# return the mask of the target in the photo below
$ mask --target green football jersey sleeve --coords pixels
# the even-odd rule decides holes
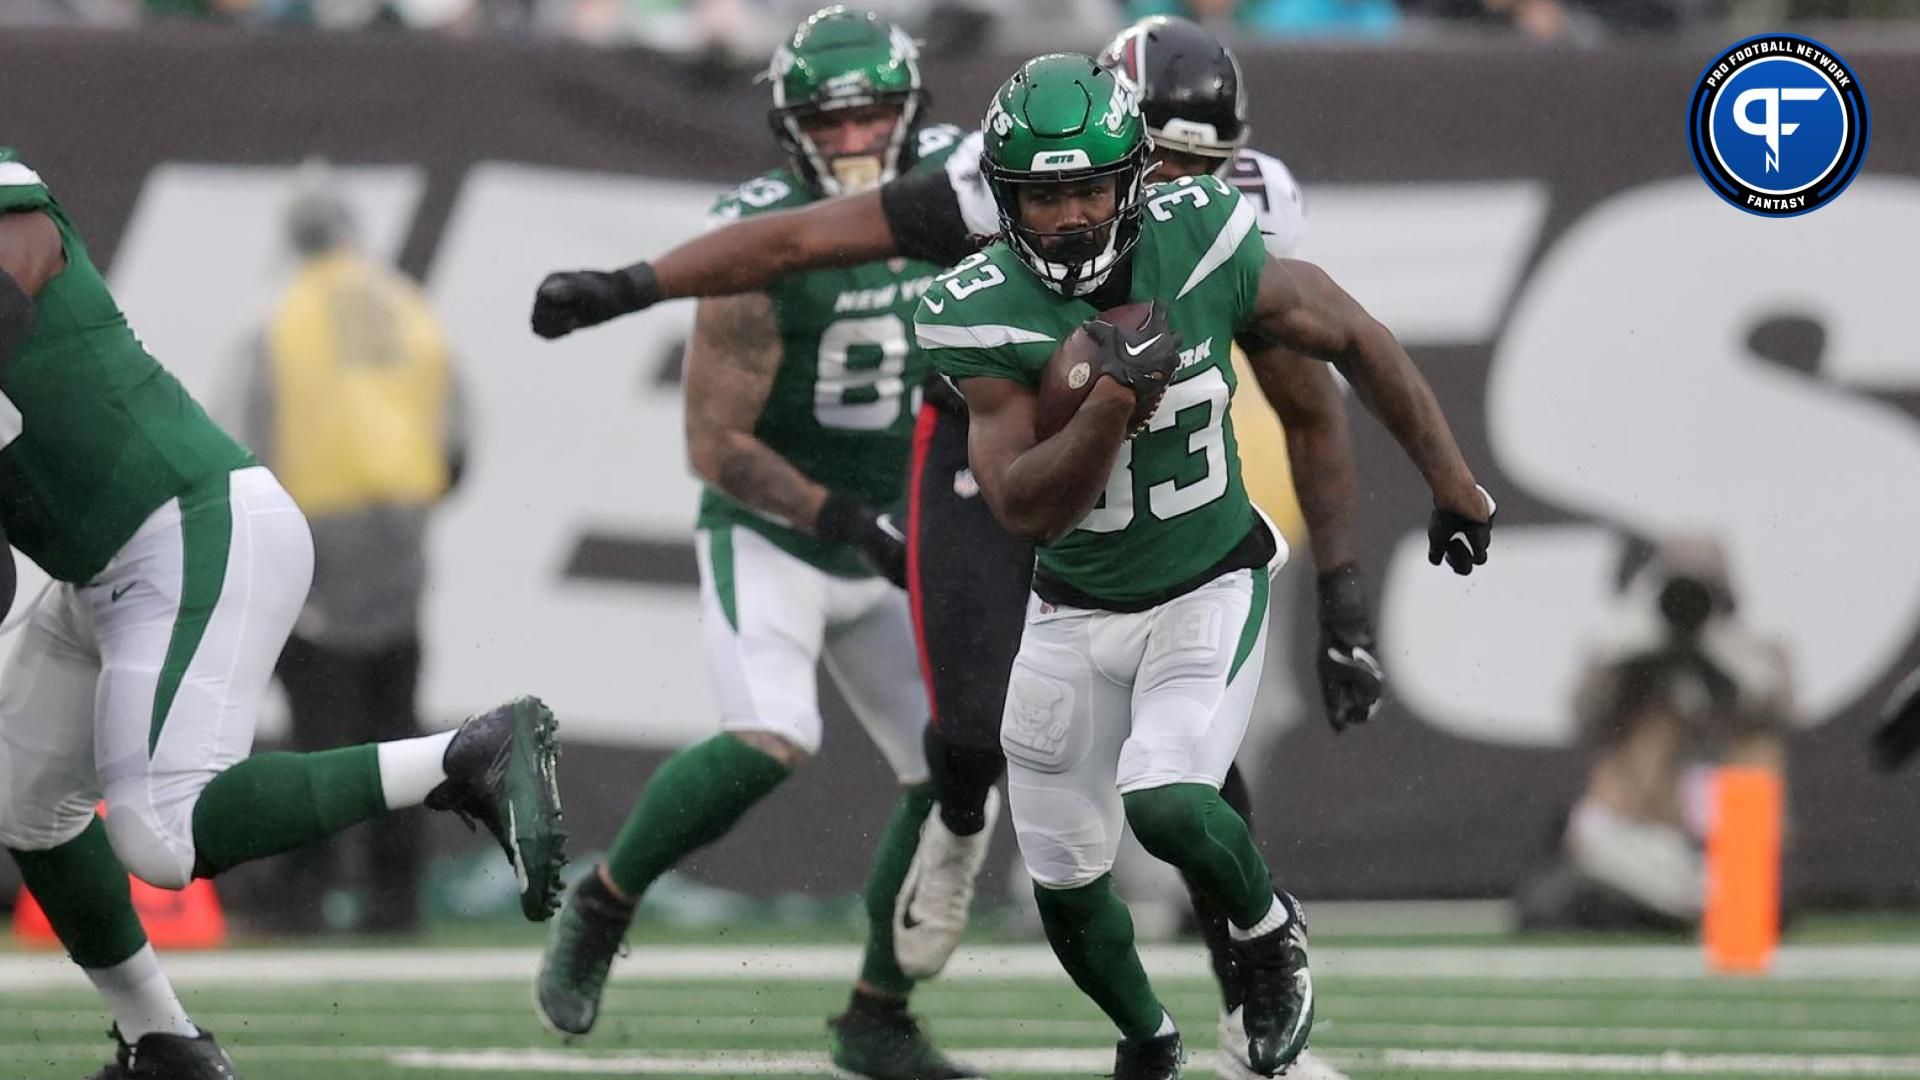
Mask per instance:
[[[1071,532],[1038,552],[1041,567],[1087,595],[1125,605],[1159,595],[1207,571],[1244,539],[1252,523],[1228,407],[1238,383],[1230,360],[1234,332],[1251,321],[1266,257],[1253,205],[1217,177],[1200,176],[1149,190],[1141,238],[1130,259],[1129,302],[1159,300],[1169,308],[1169,326],[1183,337],[1180,365],[1148,428],[1124,443],[1100,502]],[[1000,243],[938,277],[916,311],[916,336],[938,370],[951,379],[999,378],[1034,387],[1057,344],[1095,313],[1089,303],[1052,292]]]
[[[0,373],[0,517],[12,542],[56,579],[82,584],[98,573],[158,506],[198,484],[254,462],[249,453],[212,422],[186,391],[138,342],[89,257],[80,235],[36,172],[10,150],[0,150],[0,213],[43,212],[56,225],[67,263],[35,296],[35,326]]]

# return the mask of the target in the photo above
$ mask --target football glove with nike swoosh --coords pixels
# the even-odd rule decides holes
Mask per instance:
[[[1374,652],[1374,635],[1363,582],[1357,568],[1348,563],[1319,575],[1317,586],[1320,639],[1315,665],[1328,722],[1336,733],[1371,719],[1381,706],[1386,676]]]
[[[904,534],[890,514],[876,511],[856,497],[840,491],[831,491],[819,514],[815,528],[816,535],[827,541],[846,545],[858,552],[864,561],[891,583],[901,588],[906,588],[906,544]]]
[[[1140,327],[1131,330],[1097,318],[1083,324],[1083,328],[1097,348],[1095,363],[1100,373],[1112,378],[1144,398],[1156,396],[1164,391],[1178,365],[1182,338],[1168,327],[1166,306],[1156,301]]]
[[[1491,527],[1497,508],[1494,500],[1484,487],[1475,487],[1485,501],[1486,515],[1483,520],[1476,520],[1453,511],[1437,507],[1432,512],[1429,525],[1429,563],[1438,567],[1443,561],[1459,575],[1470,575],[1476,566],[1485,564],[1490,543]]]

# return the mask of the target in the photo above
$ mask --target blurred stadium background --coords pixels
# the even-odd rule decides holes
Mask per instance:
[[[1324,912],[1325,1022],[1314,1044],[1358,1076],[1918,1075],[1920,936],[1920,778],[1873,772],[1865,748],[1879,702],[1920,657],[1920,358],[1910,326],[1920,214],[1920,3],[1865,0],[1329,0],[1192,6],[1224,12],[1251,84],[1252,145],[1284,157],[1308,193],[1307,258],[1323,264],[1411,347],[1501,508],[1494,561],[1463,582],[1424,567],[1422,489],[1377,427],[1360,424],[1363,546],[1395,697],[1374,724],[1336,739],[1309,706],[1293,710],[1254,776],[1262,842],[1287,886]],[[525,690],[545,696],[566,725],[565,792],[580,865],[609,837],[654,763],[716,724],[697,636],[691,525],[697,489],[684,464],[677,366],[692,307],[669,304],[598,332],[544,345],[524,324],[532,288],[549,268],[627,263],[691,236],[715,193],[777,161],[754,67],[811,4],[766,0],[4,0],[0,20],[6,134],[72,211],[139,334],[217,415],[230,406],[242,346],[291,266],[281,218],[305,159],[333,161],[375,249],[421,279],[455,340],[475,421],[471,472],[433,532],[422,713],[433,727]],[[837,702],[830,705],[827,754],[656,896],[610,1010],[623,1024],[579,1053],[542,1039],[523,1003],[535,936],[507,921],[513,894],[472,838],[435,823],[425,943],[461,952],[366,954],[353,974],[312,952],[174,968],[207,1023],[264,1076],[803,1074],[818,1066],[818,1025],[853,965],[855,895],[892,794],[886,770]],[[1703,529],[1726,543],[1745,621],[1785,642],[1800,703],[1788,745],[1787,948],[1771,982],[1706,982],[1686,940],[1512,944],[1509,898],[1545,861],[1586,775],[1572,705],[1584,649],[1615,601],[1617,569],[1647,539]],[[1783,28],[1817,36],[1853,63],[1878,120],[1862,174],[1844,198],[1808,217],[1764,222],[1726,207],[1694,175],[1683,126],[1687,99],[1706,59],[1743,34]],[[1140,9],[1109,0],[900,2],[869,5],[922,35],[935,118],[965,125],[1019,59],[1047,48],[1094,50]],[[1063,980],[1012,971],[1045,953],[1007,945],[923,1007],[954,1048],[1004,1048],[1006,1076],[1100,1073],[1110,1034]],[[97,1004],[56,957],[0,954],[0,1063],[3,1076],[78,1076],[99,1059]],[[220,883],[240,947],[284,944],[248,932],[250,913],[284,902],[268,869]],[[1200,1017],[1209,1007],[1197,953],[1176,944],[1155,956]],[[1010,834],[982,886],[988,908],[1009,893]],[[982,942],[1019,940],[1020,918],[986,910]],[[1312,640],[1305,596],[1289,618]],[[1292,681],[1312,687],[1305,648]]]

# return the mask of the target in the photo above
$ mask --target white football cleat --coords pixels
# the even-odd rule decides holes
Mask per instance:
[[[1215,1059],[1217,1074],[1227,1080],[1268,1080],[1251,1068],[1247,1060],[1248,1043],[1239,1008],[1221,1011],[1218,1029],[1220,1050]],[[1309,1050],[1302,1050],[1298,1057],[1277,1075],[1285,1080],[1351,1080],[1346,1074]]]
[[[897,896],[893,919],[894,953],[902,972],[915,979],[927,979],[939,973],[951,957],[966,926],[977,877],[983,865],[999,813],[1001,796],[997,788],[990,788],[984,804],[984,826],[976,833],[965,837],[952,834],[941,819],[936,806],[923,824],[915,856]]]

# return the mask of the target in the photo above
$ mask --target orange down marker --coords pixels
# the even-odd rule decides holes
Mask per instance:
[[[1784,796],[1781,776],[1765,768],[1742,766],[1716,769],[1712,782],[1712,816],[1706,856],[1706,896],[1702,936],[1710,969],[1725,973],[1757,974],[1766,971],[1779,940],[1780,872]]]

